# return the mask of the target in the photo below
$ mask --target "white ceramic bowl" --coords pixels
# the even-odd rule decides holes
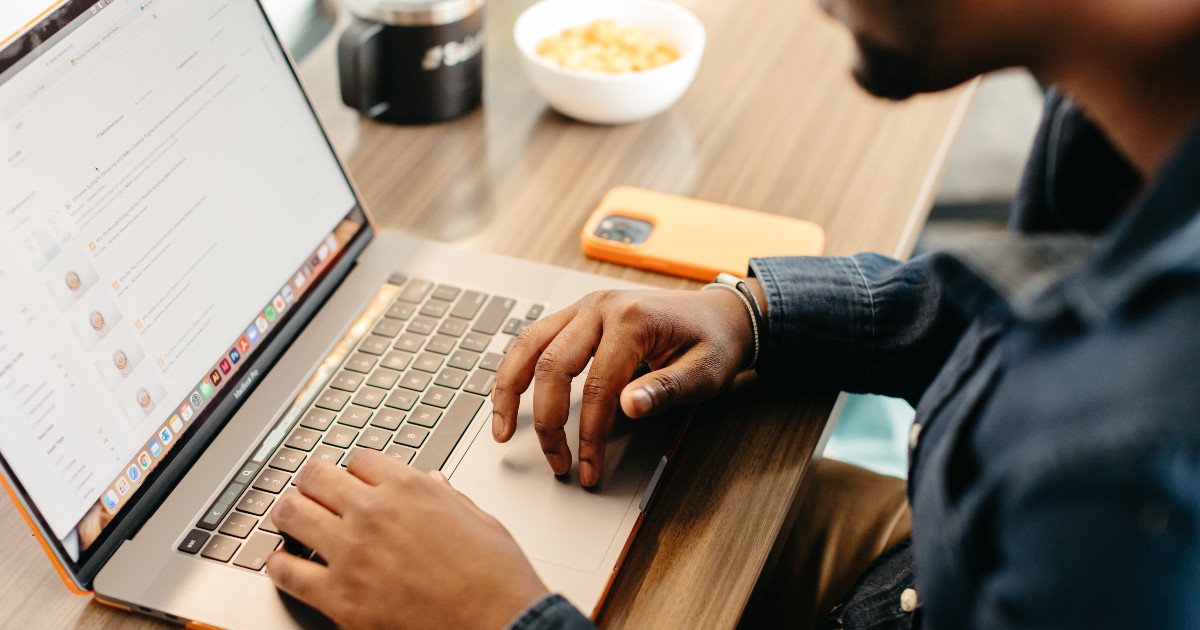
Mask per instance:
[[[701,62],[706,43],[705,29],[699,19],[687,9],[666,0],[544,0],[526,9],[519,17],[514,28],[514,40],[521,54],[526,73],[536,90],[555,109],[572,118],[596,124],[623,124],[651,117],[669,108],[683,96],[693,80]],[[619,27],[637,27],[667,39],[677,46],[681,58],[669,64],[645,71],[617,74],[579,71],[563,68],[541,57],[534,49],[539,42],[568,28],[589,24],[598,19],[614,19]]]

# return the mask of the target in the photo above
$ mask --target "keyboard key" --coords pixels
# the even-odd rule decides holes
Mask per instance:
[[[401,322],[391,319],[384,318],[376,324],[372,331],[374,336],[381,336],[389,339],[393,339],[401,332],[403,325]]]
[[[263,515],[269,508],[274,499],[271,495],[260,491],[250,490],[243,497],[236,506],[236,510],[259,516]]]
[[[474,372],[463,386],[464,391],[483,396],[489,396],[495,384],[496,378],[496,374],[481,369]]]
[[[417,399],[417,394],[402,390],[393,391],[385,401],[385,406],[404,411],[411,410]]]
[[[407,332],[419,335],[426,336],[432,333],[437,325],[437,320],[425,317],[418,316],[409,323],[406,329]]]
[[[423,427],[430,428],[434,427],[442,414],[440,410],[423,405],[414,409],[409,418],[409,422]]]
[[[374,356],[363,353],[354,353],[346,362],[344,367],[349,370],[360,373],[365,374],[369,373],[374,366],[376,361]]]
[[[415,355],[403,351],[395,350],[390,352],[381,359],[379,363],[380,367],[398,371],[402,371],[408,367]]]
[[[394,439],[397,444],[414,448],[418,448],[422,445],[429,434],[429,430],[413,425],[406,424],[398,433]]]
[[[459,300],[451,311],[450,316],[461,319],[473,320],[487,299],[487,295],[474,291],[466,291]]]
[[[210,534],[198,529],[190,532],[179,545],[178,550],[190,554],[197,554],[203,547],[210,537]]]
[[[384,407],[376,415],[371,421],[371,425],[385,429],[395,431],[406,417],[405,413]]]
[[[439,319],[445,315],[450,310],[450,303],[442,300],[432,299],[424,304],[419,312],[422,316]]]
[[[525,325],[527,321],[517,318],[511,318],[505,324],[502,330],[503,333],[511,335],[518,335]]]
[[[311,408],[302,420],[300,426],[317,431],[323,431],[327,429],[334,420],[335,416],[333,412],[315,408]]]
[[[427,440],[424,446],[412,463],[414,467],[423,472],[427,472],[441,468],[482,406],[485,398],[465,393],[457,396],[454,402],[444,414],[437,427]]]
[[[363,388],[355,395],[353,400],[354,404],[363,406],[372,409],[378,408],[382,403],[387,394],[385,390],[369,386]]]
[[[234,565],[256,571],[261,570],[270,554],[276,550],[282,543],[282,537],[257,531],[250,539],[234,561]]]
[[[348,371],[344,370],[331,380],[330,387],[343,391],[352,392],[356,390],[363,381],[364,376]]]
[[[348,448],[358,436],[358,431],[348,427],[335,426],[324,438],[323,443],[340,448]]]
[[[505,345],[504,349],[502,351],[503,354],[506,354],[515,342],[518,337],[511,337]]]
[[[406,275],[397,272],[390,275],[387,281],[388,284],[391,284],[397,287],[401,287],[408,282],[408,278]]]
[[[443,355],[449,354],[454,348],[456,341],[453,337],[449,337],[445,335],[439,334],[430,339],[425,348],[427,351]]]
[[[363,431],[356,444],[358,446],[375,450],[382,450],[388,443],[392,436],[391,432],[372,427]]]
[[[472,327],[472,331],[489,335],[495,334],[515,305],[515,300],[498,296],[492,298],[483,312]]]
[[[332,465],[338,464],[345,452],[332,447],[322,445],[317,447],[309,461],[324,461]]]
[[[406,333],[401,335],[393,347],[397,350],[399,350],[414,354],[420,350],[425,341],[425,337],[410,333]]]
[[[367,385],[383,389],[390,389],[394,387],[400,376],[400,372],[382,367],[375,370],[367,381]]]
[[[476,352],[482,352],[487,349],[491,339],[491,337],[477,333],[470,333],[461,341],[460,349]]]
[[[216,503],[230,504],[235,503],[240,496],[242,492],[246,487],[246,484],[235,482],[229,484],[224,491],[221,496],[217,499]]]
[[[379,356],[383,354],[389,350],[391,343],[391,339],[386,337],[372,334],[367,336],[359,345],[359,351],[370,355]]]
[[[209,508],[205,515],[197,525],[199,528],[210,531],[215,530],[222,519],[232,507],[232,503],[218,502]]]
[[[478,353],[463,350],[459,350],[452,355],[447,362],[446,366],[462,370],[470,370],[474,368],[480,357]]]
[[[454,395],[454,391],[438,386],[433,386],[424,396],[421,401],[422,403],[440,408],[446,408],[450,403]]]
[[[385,314],[387,318],[402,320],[407,320],[413,315],[415,308],[412,304],[398,302],[393,304]]]
[[[257,490],[278,494],[284,490],[291,478],[291,475],[285,472],[268,469],[263,471],[255,482],[252,487]]]
[[[340,411],[345,405],[349,397],[348,393],[330,389],[326,389],[317,399],[315,405],[320,408],[332,411]]]
[[[351,405],[347,410],[340,415],[338,419],[338,423],[357,428],[361,428],[366,424],[372,415],[372,411],[366,408],[355,405]]]
[[[490,352],[483,356],[479,366],[481,369],[496,372],[504,356],[498,353]]]
[[[431,282],[423,280],[412,280],[406,285],[397,298],[397,300],[416,304],[422,302],[427,294],[431,289],[433,285]]]
[[[529,310],[526,315],[526,319],[530,321],[534,321],[540,318],[544,311],[546,305],[537,304],[532,306]]]
[[[297,427],[289,437],[286,442],[287,446],[306,452],[311,451],[320,438],[320,434],[315,431]]]
[[[392,445],[387,448],[386,454],[400,461],[405,464],[409,464],[413,459],[417,451],[411,448],[399,445]]]
[[[215,535],[205,547],[201,555],[206,558],[222,562],[228,562],[240,546],[240,542],[235,539],[219,535]]]
[[[459,288],[447,285],[439,285],[434,291],[431,297],[439,300],[452,301],[462,292]]]
[[[399,382],[399,386],[408,389],[419,392],[424,391],[432,379],[432,375],[421,372],[409,371]]]
[[[228,517],[218,532],[229,536],[244,539],[252,532],[259,520],[252,516],[235,512]]]
[[[451,368],[445,368],[438,376],[436,380],[437,385],[451,389],[456,389],[460,387],[467,377],[468,373],[462,370]]]
[[[434,354],[426,352],[417,357],[413,365],[413,369],[435,374],[442,366],[444,358]]]
[[[305,453],[285,447],[279,450],[269,464],[273,468],[291,473],[297,471],[306,457]]]
[[[438,329],[438,333],[456,338],[461,336],[467,331],[467,321],[461,320],[451,318],[444,321]]]

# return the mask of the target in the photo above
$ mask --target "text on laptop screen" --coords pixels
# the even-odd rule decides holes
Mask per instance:
[[[78,560],[138,490],[161,459],[205,412],[362,223],[353,195],[255,1],[100,0],[94,4],[67,2],[49,40],[25,35],[0,52],[0,455],[71,559]]]

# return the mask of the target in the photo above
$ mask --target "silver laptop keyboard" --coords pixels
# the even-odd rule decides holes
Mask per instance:
[[[349,333],[340,346],[346,355],[324,379],[313,382],[319,392],[286,429],[288,435],[276,449],[269,436],[261,450],[275,448],[273,456],[247,460],[217,498],[181,539],[178,551],[253,571],[262,571],[267,557],[285,542],[269,516],[273,504],[282,494],[295,492],[293,477],[308,462],[322,460],[345,467],[363,449],[378,450],[423,471],[441,469],[491,392],[501,357],[523,327],[541,316],[545,305],[520,303],[515,299],[394,275],[373,303],[381,313],[374,317],[369,306],[360,319],[368,324],[370,332]],[[288,550],[303,556],[312,553],[290,542]]]

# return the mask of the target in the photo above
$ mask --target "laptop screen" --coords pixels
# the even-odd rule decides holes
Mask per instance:
[[[0,108],[0,448],[7,473],[68,558],[78,564],[146,486],[161,463],[236,388],[243,387],[260,349],[302,303],[349,242],[366,227],[363,213],[257,3],[252,0],[93,0],[52,4],[42,0],[48,11],[16,33],[1,33]]]

